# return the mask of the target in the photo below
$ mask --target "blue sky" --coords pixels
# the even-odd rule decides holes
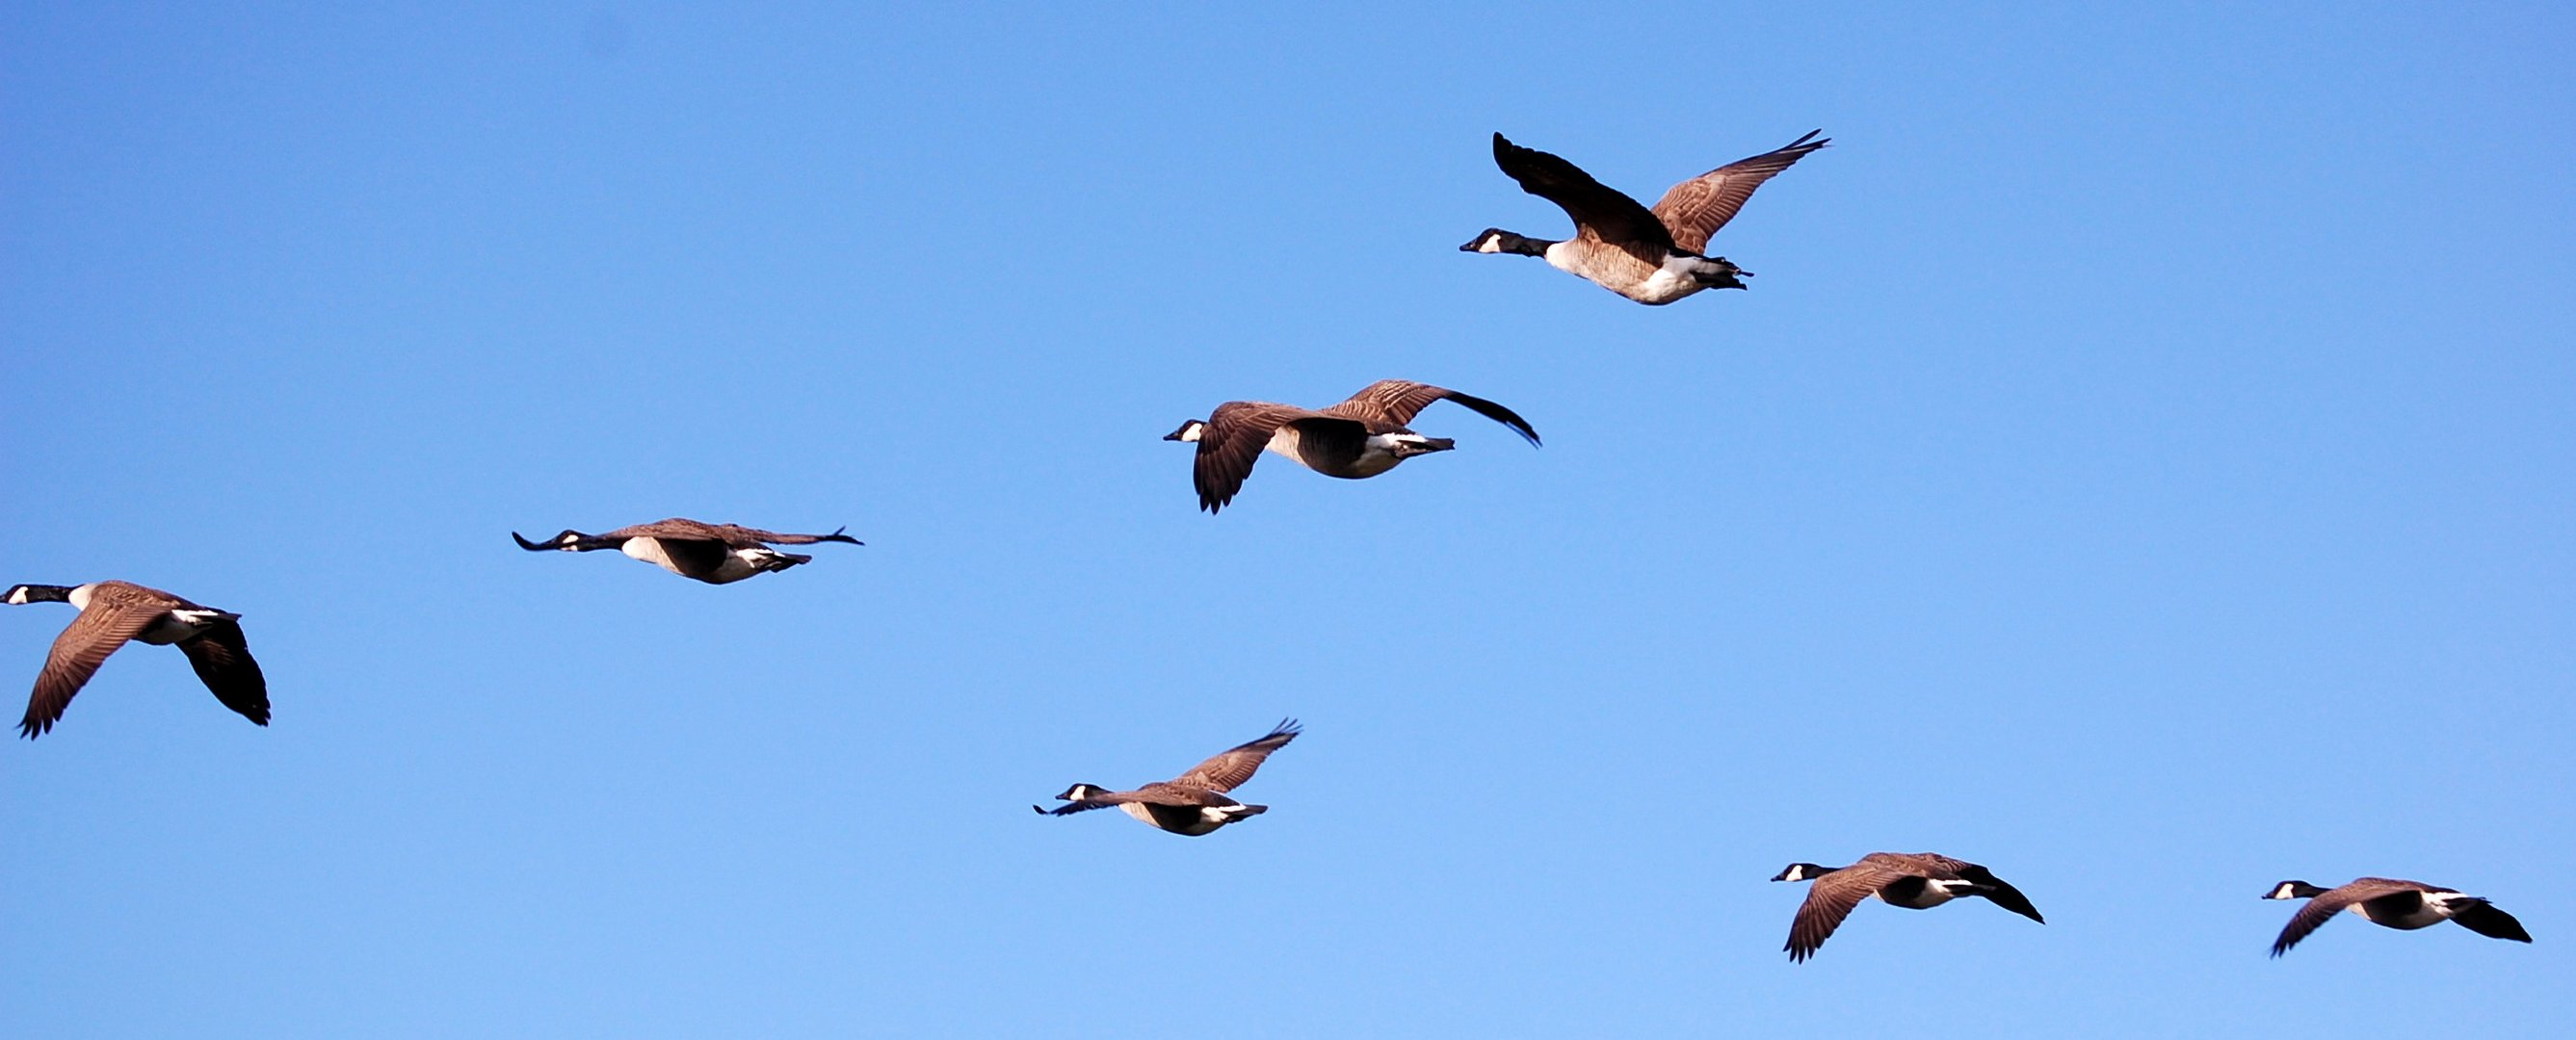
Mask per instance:
[[[1316,8],[1293,15],[1172,7],[273,6],[251,11],[12,3],[0,8],[0,341],[7,349],[7,583],[127,578],[240,612],[276,702],[268,731],[223,712],[168,649],[112,658],[52,735],[0,754],[0,925],[17,967],[0,989],[10,1033],[52,1037],[1849,1035],[1878,1028],[1988,1036],[2537,1034],[2572,1018],[2570,682],[2576,675],[2574,118],[2564,7],[1986,7]],[[1530,260],[1454,252],[1489,224],[1555,237],[1563,217],[1492,168],[1497,129],[1639,195],[1819,127],[1836,143],[1770,183],[1711,247],[1759,273],[1751,290],[1641,308]],[[1324,404],[1383,376],[1421,379],[1502,401],[1537,425],[1544,450],[1452,405],[1415,423],[1460,448],[1358,484],[1266,462],[1223,517],[1197,514],[1174,424],[1234,397]],[[1978,902],[1921,914],[1865,905],[1808,965],[1778,950],[1803,887],[1765,883],[1784,863],[1934,849],[1990,865],[2050,917],[2044,928]],[[1071,783],[1160,779],[1293,713],[1308,729],[1241,792],[1272,812],[1202,840],[1025,809]],[[674,516],[859,535],[797,571],[711,588],[613,557],[521,554],[507,539]],[[2263,955],[2290,908],[2254,898],[2276,880],[2411,876],[2495,897],[2539,942],[2335,924],[2277,963]],[[0,660],[31,681],[68,609],[0,610]]]

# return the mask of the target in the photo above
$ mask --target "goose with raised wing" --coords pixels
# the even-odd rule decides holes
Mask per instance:
[[[2372,923],[2398,930],[2416,930],[2448,920],[2487,937],[2529,943],[2533,940],[2517,919],[2492,905],[2487,899],[2411,880],[2365,877],[2328,890],[2296,879],[2279,882],[2263,898],[2270,900],[2305,899],[2309,902],[2293,915],[2272,946],[2271,955],[2277,958],[2342,911],[2348,911]]]
[[[1382,380],[1331,406],[1315,409],[1258,401],[1232,401],[1219,405],[1207,419],[1190,419],[1163,439],[1198,445],[1192,478],[1203,510],[1215,514],[1233,500],[1263,451],[1279,454],[1323,475],[1356,480],[1377,475],[1414,456],[1454,449],[1454,439],[1423,436],[1407,426],[1426,407],[1443,399],[1458,403],[1512,429],[1536,447],[1541,439],[1526,420],[1500,404],[1456,391],[1406,380]]]
[[[18,584],[0,598],[10,605],[50,602],[69,602],[79,613],[58,636],[37,679],[20,730],[29,740],[49,731],[64,714],[70,702],[111,654],[129,641],[178,646],[202,682],[225,707],[264,727],[270,723],[270,704],[262,671],[247,649],[238,614],[204,606],[164,591],[113,579],[74,586]]]
[[[521,548],[531,551],[585,552],[613,548],[630,557],[701,582],[724,584],[810,562],[813,556],[774,551],[770,545],[801,545],[828,542],[864,544],[844,533],[846,528],[824,535],[780,533],[728,524],[710,524],[679,517],[591,535],[568,529],[542,542],[532,542],[514,531],[511,536]]]
[[[1062,816],[1114,805],[1135,819],[1159,829],[1187,836],[1200,836],[1266,811],[1268,806],[1241,803],[1226,794],[1249,780],[1270,754],[1289,743],[1302,731],[1295,719],[1284,720],[1263,736],[1210,757],[1174,780],[1150,783],[1130,791],[1113,791],[1094,784],[1076,782],[1056,798],[1068,803],[1051,810],[1032,805],[1039,814]]]
[[[1794,962],[1809,959],[1861,901],[1874,897],[1890,905],[1910,909],[1928,909],[1964,896],[1978,896],[2043,925],[2046,921],[2022,893],[1980,865],[1934,853],[1913,854],[1873,852],[1848,867],[1832,868],[1810,863],[1793,863],[1771,880],[1814,883],[1795,915],[1785,948]]]
[[[1549,153],[1515,145],[1498,132],[1492,138],[1495,161],[1526,191],[1555,203],[1576,223],[1575,236],[1562,242],[1534,238],[1491,227],[1460,247],[1460,251],[1534,256],[1639,303],[1665,305],[1709,288],[1747,288],[1740,279],[1752,275],[1726,259],[1704,253],[1709,237],[1731,220],[1761,184],[1830,142],[1818,130],[1777,149],[1730,163],[1671,187],[1651,210],[1622,192],[1602,184],[1571,162]]]

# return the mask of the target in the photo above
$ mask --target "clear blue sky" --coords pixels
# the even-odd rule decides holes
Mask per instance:
[[[50,737],[0,748],[0,1031],[28,1037],[1378,1036],[2539,1034],[2574,1020],[2576,505],[2576,91],[2564,5],[2276,9],[2162,3],[2107,10],[1652,5],[1641,10],[1123,7],[326,5],[256,10],[12,3],[0,9],[0,342],[6,345],[7,583],[128,578],[241,612],[276,702],[268,731],[223,712],[171,650],[137,646],[110,661]],[[1753,289],[1640,308],[1530,260],[1454,251],[1489,224],[1553,237],[1563,218],[1492,168],[1496,129],[1641,195],[1821,126],[1836,143],[1771,183],[1712,247],[1760,274]],[[1415,424],[1460,449],[1357,484],[1266,462],[1223,517],[1195,512],[1187,451],[1157,438],[1232,397],[1322,404],[1390,375],[1466,389],[1520,410],[1546,448],[1445,404]],[[2044,928],[1978,902],[1918,914],[1867,904],[1809,965],[1778,950],[1804,887],[1766,882],[1783,864],[1936,849],[1990,865],[2049,915]],[[522,554],[507,538],[674,515],[862,536],[791,573],[709,588],[615,557]],[[1203,840],[1026,810],[1071,783],[1161,779],[1291,713],[1309,728],[1241,793],[1273,811]],[[2539,937],[2534,946],[2338,922],[2277,963],[2263,954],[2291,908],[2255,898],[2277,879],[2418,878],[2492,896]],[[0,610],[0,681],[30,682],[68,609]]]

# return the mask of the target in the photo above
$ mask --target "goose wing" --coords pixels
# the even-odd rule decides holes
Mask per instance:
[[[1217,407],[1207,420],[1197,444],[1193,478],[1203,511],[1217,513],[1236,495],[1278,428],[1295,422],[1302,437],[1364,440],[1369,433],[1362,423],[1299,407],[1265,402],[1228,402]]]
[[[1814,151],[1827,146],[1829,139],[1817,139],[1818,129],[1776,150],[1729,163],[1672,187],[1650,212],[1669,233],[1673,246],[1692,253],[1701,253],[1712,234],[1731,220],[1760,185]]]
[[[201,634],[178,644],[202,682],[226,707],[262,726],[269,725],[270,704],[262,671],[247,649],[244,635],[237,621],[227,618],[209,625]]]
[[[2381,878],[2362,878],[2312,897],[2287,923],[2271,948],[2271,956],[2279,957],[2351,904],[2406,891],[2431,891],[2432,887],[2415,882]]]
[[[1264,736],[1237,746],[1204,761],[1171,782],[1170,786],[1209,792],[1227,792],[1248,781],[1271,753],[1293,740],[1302,730],[1295,719],[1285,719]]]
[[[651,537],[668,540],[700,540],[722,542],[726,539],[728,525],[716,525],[688,519],[675,517],[649,523],[633,525],[604,533],[598,538],[623,540],[638,537]]]
[[[49,731],[65,712],[69,703],[110,654],[147,629],[173,606],[184,605],[186,601],[121,582],[100,582],[92,591],[88,605],[60,632],[36,681],[21,726],[21,736],[31,739]]]
[[[1801,962],[1812,956],[1859,903],[1893,880],[1906,875],[1904,870],[1869,862],[1865,857],[1863,862],[1822,875],[1813,881],[1809,892],[1794,916],[1791,930],[1784,948],[1795,962]]]
[[[1570,162],[1552,154],[1515,145],[1498,132],[1493,135],[1493,153],[1498,166],[1527,192],[1557,204],[1577,225],[1579,237],[1619,245],[1650,264],[1659,264],[1673,243],[1665,223],[1638,201],[1601,183]]]
[[[1539,437],[1527,421],[1509,409],[1495,402],[1436,386],[1403,380],[1388,379],[1376,382],[1354,394],[1347,400],[1322,410],[1323,414],[1356,419],[1373,426],[1406,427],[1429,404],[1445,399],[1458,403],[1512,429],[1534,445],[1540,444]]]
[[[2529,943],[2533,940],[2517,919],[2484,900],[2480,899],[2463,905],[2456,905],[2451,920],[2486,937]]]
[[[846,526],[828,534],[781,533],[729,524],[717,525],[729,544],[745,548],[758,544],[782,544],[799,545],[832,542],[851,544],[864,544],[845,534]]]

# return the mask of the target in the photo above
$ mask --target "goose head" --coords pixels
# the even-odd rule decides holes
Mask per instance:
[[[1510,253],[1535,256],[1544,255],[1547,246],[1553,244],[1542,240],[1534,239],[1497,228],[1489,228],[1459,247],[1459,251],[1482,253]]]
[[[71,588],[65,586],[18,584],[9,589],[3,598],[8,605],[23,605],[36,602],[68,602]]]

